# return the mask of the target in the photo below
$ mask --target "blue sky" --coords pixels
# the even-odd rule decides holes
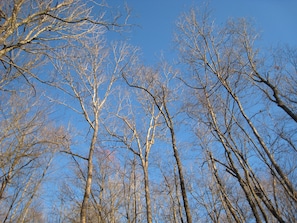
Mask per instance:
[[[261,42],[267,47],[271,45],[276,45],[282,43],[289,43],[290,45],[297,46],[296,42],[297,38],[297,0],[211,0],[210,7],[213,11],[212,15],[217,24],[221,24],[229,18],[248,17],[254,22],[262,37]],[[127,4],[132,10],[132,19],[129,21],[140,26],[134,29],[131,35],[131,42],[141,48],[145,62],[157,62],[162,51],[166,58],[171,52],[173,44],[172,43],[175,24],[180,14],[187,11],[192,6],[198,7],[204,2],[200,0],[127,0]]]

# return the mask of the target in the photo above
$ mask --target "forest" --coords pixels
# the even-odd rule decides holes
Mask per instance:
[[[115,9],[102,2],[87,0],[1,0],[0,6],[0,221],[4,223],[121,223],[198,223],[213,222],[260,223],[297,222],[297,49],[288,45],[262,49],[258,43],[260,35],[253,23],[246,18],[229,20],[224,24],[216,24],[208,7],[194,7],[180,15],[177,20],[173,40],[177,57],[174,63],[163,58],[153,65],[148,65],[142,60],[141,49],[125,40],[124,34],[137,28],[128,20],[132,13],[126,5]]]

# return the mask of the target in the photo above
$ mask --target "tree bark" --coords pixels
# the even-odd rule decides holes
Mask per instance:
[[[148,165],[144,163],[143,166],[144,181],[145,191],[146,206],[147,222],[148,223],[152,223],[152,219],[151,202],[150,195],[149,184],[148,169]]]
[[[91,193],[91,189],[93,174],[93,156],[98,136],[99,125],[98,120],[98,115],[97,113],[95,120],[94,128],[93,130],[93,134],[90,146],[88,158],[88,166],[86,182],[83,200],[81,208],[80,218],[80,222],[82,223],[86,223],[87,221],[87,215],[88,201]]]

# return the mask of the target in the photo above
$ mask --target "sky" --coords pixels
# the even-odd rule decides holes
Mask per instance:
[[[212,0],[210,3],[210,8],[212,11],[212,16],[215,20],[216,24],[223,24],[229,18],[236,18],[245,17],[250,19],[255,24],[257,29],[261,35],[261,43],[266,47],[287,43],[293,46],[297,46],[297,0]],[[154,63],[158,61],[162,53],[166,57],[173,51],[173,35],[177,19],[183,12],[187,12],[190,7],[198,7],[202,5],[204,1],[197,0],[127,0],[127,4],[132,10],[132,16],[130,22],[137,25],[130,37],[130,41],[141,48],[144,61],[150,63]]]
[[[170,58],[173,54],[173,36],[176,22],[181,14],[188,11],[190,7],[198,7],[203,4],[203,0],[126,0],[128,6],[132,11],[130,22],[136,26],[127,35],[130,43],[141,48],[142,53],[142,57],[145,63],[151,64],[158,63],[162,53],[164,54],[165,58]],[[210,0],[210,8],[213,12],[212,16],[215,20],[217,24],[223,24],[226,20],[230,18],[247,17],[253,20],[262,35],[262,43],[267,46],[280,43],[288,43],[297,46],[296,42],[297,38],[297,0]],[[151,174],[150,178],[154,177]],[[114,1],[112,4],[116,4]]]
[[[190,7],[198,7],[203,4],[203,0],[126,0],[128,7],[132,8],[132,13],[130,22],[136,25],[129,35],[129,40],[132,44],[140,47],[142,51],[142,57],[146,63],[157,63],[162,52],[166,58],[170,56],[173,50],[173,36],[175,28],[175,24],[181,14],[188,11]],[[288,43],[297,47],[297,0],[210,0],[210,7],[213,11],[213,17],[219,25],[229,18],[248,17],[254,21],[263,37],[261,41],[267,46],[280,43]],[[60,114],[64,111],[59,110],[58,115],[65,116],[65,114]],[[59,160],[62,166],[64,163]]]

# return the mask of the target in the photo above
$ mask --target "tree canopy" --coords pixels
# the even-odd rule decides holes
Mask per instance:
[[[297,222],[297,216],[297,139],[296,135],[297,113],[297,50],[290,46],[282,46],[269,51],[257,44],[259,33],[247,18],[230,20],[223,24],[216,24],[211,17],[209,11],[193,8],[181,15],[176,24],[174,44],[177,64],[164,59],[153,65],[148,65],[141,59],[141,50],[124,39],[124,32],[135,29],[129,23],[130,10],[124,5],[117,14],[115,9],[103,2],[99,4],[95,1],[51,0],[5,0],[0,2],[0,126],[0,221],[5,222],[130,222],[188,222]]]

